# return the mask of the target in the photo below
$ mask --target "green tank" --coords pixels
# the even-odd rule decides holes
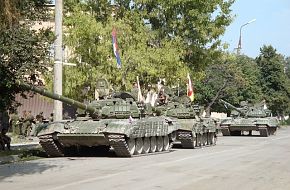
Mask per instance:
[[[270,135],[275,135],[279,123],[276,117],[272,117],[270,109],[264,109],[263,104],[257,104],[249,107],[246,101],[241,102],[241,107],[236,107],[229,103],[221,99],[220,102],[224,104],[227,108],[231,109],[231,117],[226,118],[221,120],[220,124],[220,128],[223,136],[237,136],[242,135],[246,130],[251,136],[253,131],[259,131],[261,137],[267,137]]]
[[[153,116],[149,109],[139,105],[129,93],[118,93],[112,96],[108,96],[104,99],[100,99],[87,104],[76,101],[24,83],[19,84],[28,90],[33,91],[50,98],[61,101],[65,103],[76,107],[82,110],[76,119],[68,121],[58,121],[46,124],[38,134],[41,145],[48,155],[52,157],[56,157],[63,156],[73,150],[83,148],[102,148],[107,151],[112,147],[116,155],[122,157],[129,157],[141,154],[152,154],[160,152],[169,151],[173,139],[173,135],[177,128],[176,124],[170,118],[163,116]]]
[[[178,129],[176,133],[176,141],[180,141],[182,148],[194,148],[204,146],[211,146],[216,144],[217,137],[216,136],[217,123],[213,118],[207,117],[200,117],[201,107],[196,105],[192,107],[190,100],[186,95],[182,97],[176,97],[172,99],[165,105],[155,107],[161,113],[168,117],[172,118],[178,125]]]

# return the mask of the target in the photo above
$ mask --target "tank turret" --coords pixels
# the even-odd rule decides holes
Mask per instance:
[[[238,115],[242,117],[252,118],[257,117],[264,118],[270,115],[271,111],[267,109],[265,109],[259,104],[257,104],[253,106],[248,106],[248,104],[243,101],[241,103],[242,108],[238,108],[227,102],[221,99],[219,101],[225,105],[229,108],[233,110],[231,113],[232,116],[238,116]],[[238,114],[234,113],[236,112],[240,113]]]

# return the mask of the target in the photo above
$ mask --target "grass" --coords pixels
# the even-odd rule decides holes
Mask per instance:
[[[26,161],[39,159],[46,158],[47,156],[47,155],[43,150],[42,148],[38,148],[34,149],[28,149],[18,150],[14,150],[6,151],[8,150],[2,151],[0,151],[0,160],[1,158],[1,157],[14,156],[12,155],[16,156],[17,159],[11,159],[11,161],[2,162],[2,164],[5,164],[15,162]]]

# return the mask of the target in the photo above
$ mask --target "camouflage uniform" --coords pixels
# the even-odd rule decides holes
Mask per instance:
[[[27,118],[24,118],[23,126],[25,134],[24,132],[25,137],[26,136],[30,136],[30,134],[33,121],[34,123],[34,118],[32,114],[31,113],[30,111],[27,116],[25,117]]]
[[[17,113],[13,113],[10,117],[10,124],[12,128],[12,132],[17,135],[21,135],[21,125],[19,123],[19,115],[18,117]]]

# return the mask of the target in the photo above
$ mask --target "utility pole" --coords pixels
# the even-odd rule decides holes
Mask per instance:
[[[251,23],[256,21],[256,19],[254,19],[250,21],[242,25],[241,25],[240,29],[239,38],[238,47],[236,48],[237,50],[237,55],[241,55],[240,54],[242,47],[242,28],[247,25]]]
[[[54,62],[54,81],[53,90],[55,94],[62,95],[62,20],[63,4],[63,0],[55,0],[55,34],[56,38],[54,44],[55,57]],[[63,107],[62,102],[58,101],[59,100],[54,100],[54,111],[53,120],[55,121],[59,121],[63,119],[63,115],[62,113]]]

